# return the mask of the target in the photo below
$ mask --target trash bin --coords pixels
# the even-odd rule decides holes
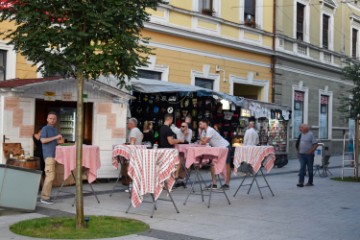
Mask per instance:
[[[23,168],[1,164],[0,165],[0,207],[5,208],[9,208],[27,211],[34,211],[36,207],[37,198],[38,194],[40,181],[42,172],[41,171]]]

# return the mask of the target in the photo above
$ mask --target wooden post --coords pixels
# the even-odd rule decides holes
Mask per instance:
[[[82,72],[78,72],[76,76],[77,86],[77,103],[76,126],[76,176],[75,174],[76,182],[76,228],[79,229],[84,228],[84,214],[83,201],[82,168],[82,156],[83,134],[83,96],[84,80],[84,76]]]

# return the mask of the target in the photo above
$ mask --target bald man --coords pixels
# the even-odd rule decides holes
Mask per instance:
[[[245,133],[244,140],[244,146],[256,146],[259,142],[259,138],[258,134],[254,128],[254,122],[250,122],[248,128]]]
[[[299,128],[301,133],[299,147],[299,154],[300,166],[299,181],[297,185],[299,187],[303,187],[304,185],[304,181],[306,169],[306,165],[309,173],[309,178],[307,183],[306,186],[313,186],[313,169],[314,157],[314,153],[318,146],[318,144],[313,134],[309,129],[309,126],[306,124],[301,124]]]

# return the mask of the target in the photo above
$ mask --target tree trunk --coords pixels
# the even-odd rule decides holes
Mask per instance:
[[[83,134],[83,96],[84,80],[84,76],[82,72],[78,72],[76,75],[77,87],[77,103],[76,126],[76,228],[79,229],[84,228],[84,218],[83,197],[82,173],[82,156]]]

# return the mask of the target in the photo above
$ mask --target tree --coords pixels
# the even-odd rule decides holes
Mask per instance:
[[[76,147],[77,151],[76,176],[76,228],[84,228],[84,214],[82,190],[82,148],[83,130],[82,126],[83,120],[83,90],[84,80],[96,79],[100,75],[113,74],[119,78],[119,86],[123,88],[125,76],[132,77],[137,75],[136,68],[147,64],[147,55],[151,53],[151,49],[146,46],[147,40],[141,36],[141,30],[144,26],[144,22],[149,21],[149,15],[146,11],[147,8],[155,9],[162,0],[1,0],[0,5],[1,12],[0,21],[10,21],[16,25],[16,29],[1,33],[15,49],[36,65],[40,66],[39,70],[46,76],[60,75],[66,77],[74,77],[77,81],[77,116]]]
[[[359,138],[360,102],[360,62],[351,60],[348,60],[347,66],[343,68],[343,72],[346,80],[349,80],[353,81],[354,87],[347,91],[348,97],[344,94],[340,94],[340,98],[341,104],[339,110],[347,114],[346,117],[350,118],[355,119],[355,140],[354,144],[355,168],[355,178],[358,179],[359,173],[359,165],[358,167],[359,159]]]
[[[349,80],[353,82],[354,86],[354,87],[344,93],[340,94],[341,105],[339,109],[342,112],[346,114],[346,117],[355,119],[360,112],[360,62],[354,61],[349,60],[347,66],[343,68],[343,73],[346,80]]]

